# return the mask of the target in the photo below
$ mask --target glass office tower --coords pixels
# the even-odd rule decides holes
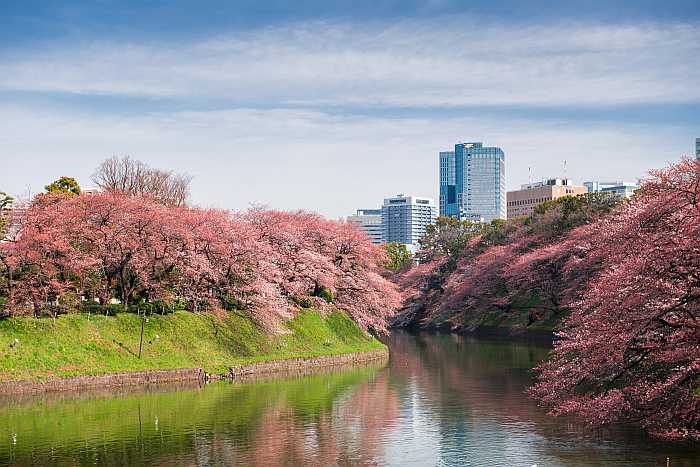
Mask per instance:
[[[457,202],[455,175],[455,155],[454,151],[439,152],[440,168],[440,183],[439,206],[439,212],[440,216],[448,216],[457,217],[459,213]]]
[[[488,222],[494,219],[506,219],[505,159],[504,152],[499,147],[484,147],[481,142],[455,144],[455,152],[440,152],[440,215],[457,217],[461,220],[468,220]]]

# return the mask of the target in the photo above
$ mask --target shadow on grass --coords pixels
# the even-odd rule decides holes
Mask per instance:
[[[119,346],[122,349],[126,351],[130,354],[135,357],[138,357],[136,353],[131,350],[122,343],[115,340],[112,341]]]

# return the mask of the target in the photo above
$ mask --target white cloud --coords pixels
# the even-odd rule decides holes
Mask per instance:
[[[156,166],[194,174],[193,199],[200,205],[241,209],[256,201],[283,209],[306,208],[334,217],[345,216],[358,208],[377,206],[385,196],[401,192],[435,196],[437,191],[437,153],[458,141],[475,140],[503,147],[506,153],[508,186],[512,188],[527,181],[528,167],[533,167],[534,179],[561,174],[564,158],[568,161],[567,174],[579,182],[589,178],[635,179],[650,168],[662,166],[689,151],[694,137],[690,128],[623,124],[609,125],[499,119],[434,117],[428,118],[394,118],[338,116],[316,111],[244,109],[206,112],[186,112],[125,116],[0,107],[0,120],[4,124],[0,139],[0,190],[21,195],[29,184],[35,193],[51,180],[63,175],[76,176],[83,186],[89,186],[89,176],[100,160],[115,154],[127,154]]]
[[[468,105],[555,106],[611,106],[625,104],[700,102],[696,65],[700,50],[700,25],[652,23],[638,25],[565,23],[524,26],[478,22],[464,17],[357,25],[319,22],[264,29],[192,42],[139,44],[89,43],[58,44],[0,55],[0,91],[58,92],[123,96],[175,98],[195,108],[216,107],[230,110],[150,113],[117,113],[107,106],[97,111],[64,111],[49,107],[0,105],[0,189],[22,194],[29,184],[34,192],[59,175],[74,175],[85,186],[98,161],[115,154],[128,154],[156,166],[192,173],[195,203],[242,209],[254,201],[282,208],[310,208],[334,217],[350,214],[355,208],[376,206],[384,196],[402,192],[436,196],[437,186],[437,153],[459,141],[477,140],[506,150],[508,186],[512,188],[527,181],[528,166],[536,178],[562,174],[564,159],[568,161],[567,173],[579,182],[589,178],[632,179],[689,151],[695,135],[689,126],[578,122],[566,119],[528,120],[509,117],[459,117],[457,111],[441,115],[437,108]],[[357,115],[347,108],[352,103],[370,109],[375,106],[423,106],[431,108],[407,119],[385,109],[386,116]],[[316,110],[321,104],[333,108],[333,113]]]
[[[478,22],[468,18],[445,18],[359,25],[317,22],[265,29],[193,42],[145,44],[86,43],[64,44],[7,56],[0,63],[0,89],[8,91],[53,91],[86,94],[108,94],[132,96],[218,99],[249,103],[300,104],[419,106],[502,105],[611,105],[629,103],[700,102],[696,63],[700,50],[700,24],[679,24],[603,25],[574,23],[525,26]]]

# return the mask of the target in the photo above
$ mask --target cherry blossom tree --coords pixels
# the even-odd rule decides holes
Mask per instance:
[[[37,196],[28,210],[17,241],[2,247],[4,263],[16,275],[10,301],[15,311],[31,306],[36,314],[64,301],[68,293],[89,301],[96,299],[104,306],[116,297],[126,310],[131,305],[166,303],[178,299],[194,312],[222,307],[244,309],[265,324],[289,317],[301,306],[325,309],[332,305],[343,309],[364,328],[382,332],[386,327],[386,317],[393,313],[400,301],[396,286],[381,275],[386,258],[382,249],[372,245],[367,237],[347,223],[326,220],[313,213],[276,211],[256,208],[243,213],[165,205],[158,200],[115,191],[88,195],[45,194]]]
[[[589,226],[585,232],[591,241],[584,246],[587,261],[600,263],[599,272],[590,282],[581,299],[574,304],[572,314],[563,324],[551,358],[539,368],[539,380],[530,392],[555,414],[573,413],[584,417],[594,424],[604,424],[619,420],[635,421],[657,435],[700,439],[700,288],[700,163],[694,160],[685,160],[662,170],[652,172],[635,198],[617,213]]]

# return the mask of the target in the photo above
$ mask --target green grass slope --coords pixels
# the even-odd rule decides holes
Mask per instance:
[[[232,312],[223,317],[185,312],[149,316],[144,328],[142,359],[138,358],[141,322],[137,315],[125,313],[109,316],[79,314],[61,315],[55,321],[48,318],[13,318],[0,321],[0,380],[38,380],[54,377],[93,375],[131,371],[200,367],[211,373],[225,373],[229,367],[238,364],[299,357],[308,357],[365,351],[385,347],[380,342],[360,329],[344,312],[335,311],[323,316],[314,310],[304,310],[286,324],[290,333],[268,335],[247,316]]]

